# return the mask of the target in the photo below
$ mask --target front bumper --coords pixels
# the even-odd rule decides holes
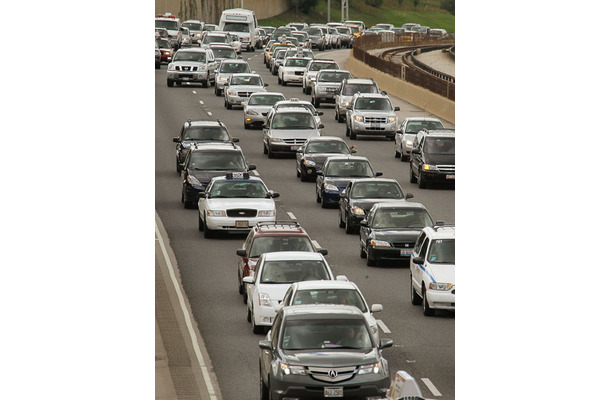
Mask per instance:
[[[403,251],[404,249],[393,247],[376,247],[370,246],[368,251],[370,254],[370,258],[375,261],[379,260],[380,261],[384,260],[389,261],[403,261],[408,265],[410,261],[411,255],[411,251],[407,254]]]
[[[339,188],[339,191],[329,191],[324,189],[322,190],[321,197],[323,197],[325,203],[330,204],[339,204],[340,194],[343,190],[345,188]]]
[[[199,186],[195,187],[189,184],[184,184],[184,201],[186,202],[197,203],[199,199],[199,193],[200,193],[204,192],[207,185],[207,181],[206,184],[202,186]]]
[[[260,113],[255,115],[245,114],[244,117],[244,123],[248,125],[257,126],[262,126],[264,123],[266,119],[266,112],[264,116]]]
[[[276,216],[270,217],[214,217],[206,216],[205,221],[207,226],[210,230],[233,231],[237,231],[248,232],[259,222],[275,221]],[[237,227],[236,224],[239,221],[247,221],[248,225],[247,227]]]
[[[184,72],[182,71],[168,71],[167,75],[167,79],[176,81],[181,82],[203,82],[207,80],[208,76],[208,72],[198,71],[193,72],[189,71]]]
[[[379,397],[380,400],[385,399],[386,393],[390,386],[390,380],[388,374],[376,374],[356,375],[352,378],[346,381],[336,383],[322,382],[313,379],[308,375],[284,375],[281,371],[278,375],[272,376],[271,389],[273,392],[271,397],[274,399],[285,398],[297,398],[303,400],[315,399],[318,400],[324,398],[324,387],[343,387],[343,398],[363,400],[369,397]]]
[[[301,173],[306,179],[315,181],[317,176],[317,171],[321,170],[321,166],[315,165],[317,166],[307,166],[302,163],[300,165],[300,169]]]
[[[304,138],[300,144],[299,144],[280,142],[268,142],[268,147],[272,152],[277,153],[296,153],[297,150],[302,146],[302,142],[306,141],[305,140]]]
[[[396,121],[392,122],[374,124],[376,123],[359,122],[353,119],[352,124],[352,130],[354,133],[366,135],[380,135],[387,136],[391,133],[393,137],[397,129],[397,125]]]
[[[330,102],[334,103],[335,101],[336,92],[337,92],[339,88],[337,87],[321,87],[323,88],[316,89],[315,92],[315,98],[320,101],[323,102]]]
[[[284,82],[291,83],[301,83],[302,85],[303,79],[303,75],[298,75],[290,73],[284,73],[282,77]]]
[[[246,97],[227,95],[226,98],[228,103],[232,105],[235,105],[242,106],[242,102],[246,101],[247,99],[247,97]]]
[[[450,291],[444,291],[428,289],[426,291],[426,297],[430,308],[436,309],[455,310],[455,299],[454,288]]]
[[[275,307],[277,304],[278,306],[280,301],[272,300],[273,307],[261,306],[257,306],[253,314],[254,320],[256,325],[263,326],[271,326],[277,313],[276,314]]]

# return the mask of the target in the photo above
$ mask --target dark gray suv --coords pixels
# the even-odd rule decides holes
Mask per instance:
[[[337,397],[353,399],[384,399],[390,384],[389,370],[387,362],[382,356],[381,349],[391,347],[394,342],[390,339],[381,339],[379,345],[374,344],[373,336],[362,312],[354,306],[316,304],[284,307],[280,310],[265,340],[259,341],[260,353],[259,359],[260,377],[260,398],[275,400],[291,398],[306,399],[318,399],[330,397]]]

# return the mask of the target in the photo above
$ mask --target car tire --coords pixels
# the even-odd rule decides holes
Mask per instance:
[[[226,108],[227,110],[231,110],[232,109],[232,105],[228,102],[227,101]]]
[[[346,134],[345,132],[346,137],[350,137],[350,131],[349,126],[346,122]]]
[[[340,209],[339,211],[339,228],[345,228],[346,226],[346,224],[343,219],[342,214]]]
[[[263,154],[268,154],[268,150],[264,143],[263,144]]]
[[[414,174],[413,171],[413,166],[411,163],[410,168],[410,183],[417,183],[417,179]]]
[[[338,113],[336,109],[335,108],[335,112],[334,119],[338,121]]]
[[[217,88],[215,88],[215,95],[219,97],[221,94],[219,89]]]
[[[422,298],[423,308],[423,314],[426,316],[432,316],[435,314],[435,310],[431,308],[430,307],[427,298],[426,290],[422,288],[423,300]],[[423,283],[422,286],[423,288]]]
[[[250,309],[247,306],[247,322],[251,323],[252,322],[252,318]]]
[[[238,280],[238,291],[240,295],[243,295],[245,288],[244,290],[244,285],[241,278],[239,269],[237,272]]]
[[[174,81],[169,79],[167,79],[167,87],[173,87],[174,83]]]
[[[311,94],[311,90],[313,90],[309,87],[306,87],[305,95],[306,94]]]
[[[200,215],[198,211],[198,227],[199,231],[204,231],[204,225]]]
[[[321,198],[318,192],[317,187],[316,190],[316,201],[317,203],[321,203]]]
[[[355,226],[352,225],[351,226],[347,220],[345,223],[345,233],[348,234],[352,234],[357,232],[357,230]]]
[[[262,326],[256,325],[255,315],[253,310],[252,309],[251,316],[252,332],[255,334],[262,334],[264,331],[264,327]]]
[[[418,181],[418,187],[422,189],[426,188],[427,187],[427,183],[425,179],[423,173],[422,175],[421,169],[419,174]]]
[[[249,125],[245,122],[244,123],[244,129],[246,130],[250,129]]]
[[[321,206],[323,208],[329,208],[330,206],[330,205],[326,200],[325,202],[325,198],[322,194],[321,198],[321,202],[320,200]]]
[[[210,85],[209,76],[207,79],[202,82],[203,88],[208,88]]]
[[[372,252],[370,250],[366,253],[367,265],[368,266],[377,266],[377,260],[374,260],[371,255]]]
[[[176,171],[179,175],[182,171],[182,167],[181,167],[179,162],[177,158],[176,163]]]
[[[357,140],[357,135],[351,128],[350,130],[350,134],[349,136],[351,140]]]
[[[421,305],[422,303],[422,298],[417,293],[414,288],[412,279],[412,275],[410,275],[410,279],[411,299],[411,304],[416,305]]]
[[[278,74],[278,78],[277,81],[278,85],[281,85],[282,84],[282,80],[280,78]]]
[[[346,122],[344,117],[342,116],[340,115],[342,114],[338,114],[338,119],[336,120],[340,123]]]
[[[306,93],[306,89],[305,86],[302,86],[302,92],[305,93]]]
[[[161,66],[160,63],[156,63],[155,65],[155,69],[160,69]]]
[[[272,159],[276,157],[276,154],[270,149],[272,148],[268,148],[268,150],[267,154],[269,159]]]
[[[401,162],[405,162],[410,160],[410,158],[407,154],[406,156],[401,150],[400,157]]]
[[[214,232],[208,228],[206,223],[204,219],[203,223],[203,227],[204,237],[207,238],[211,238],[214,236]]]

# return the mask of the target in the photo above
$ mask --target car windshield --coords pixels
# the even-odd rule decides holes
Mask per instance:
[[[225,73],[249,73],[250,71],[249,64],[243,62],[239,63],[229,62],[225,62],[221,64],[221,66],[218,72]]]
[[[424,144],[424,152],[430,154],[455,154],[455,138],[427,138]]]
[[[435,239],[431,243],[427,258],[428,261],[432,263],[447,264],[455,264],[455,239]]]
[[[364,320],[360,319],[311,319],[287,318],[284,325],[283,334],[280,341],[280,345],[282,349],[295,351],[306,350],[329,349],[355,349],[370,350],[372,347],[372,342],[366,326]]]
[[[392,111],[393,109],[390,102],[388,98],[358,98],[354,105],[354,109],[363,110],[389,111]]]
[[[315,129],[316,125],[312,115],[309,113],[305,113],[302,112],[298,113],[288,113],[276,114],[271,125],[271,129]]]
[[[428,226],[434,226],[431,218],[427,211],[423,209],[405,209],[381,209],[377,211],[371,224],[371,228],[384,229],[409,228],[410,229],[422,229]]]
[[[217,43],[229,43],[229,40],[227,36],[211,36],[209,35],[205,37],[203,41],[204,44]]]
[[[213,53],[216,58],[233,58],[233,59],[237,58],[235,51],[231,48],[223,48],[217,47],[219,48],[212,48]]]
[[[243,157],[238,152],[220,152],[216,153],[207,151],[205,152],[196,152],[192,154],[189,164],[189,168],[195,170],[208,170],[231,171],[231,170],[242,171],[246,169]]]
[[[260,77],[256,76],[233,76],[231,82],[232,85],[244,85],[259,86],[263,86],[262,82]]]
[[[284,284],[293,283],[298,281],[311,280],[331,280],[324,262],[320,260],[278,260],[276,261],[266,261],[262,267],[260,279],[260,283],[267,284]]]
[[[291,305],[314,304],[338,304],[355,306],[363,312],[367,312],[367,306],[359,292],[354,289],[310,289],[306,290],[298,290],[295,294]]]
[[[313,62],[309,69],[311,71],[318,71],[322,69],[339,69],[337,64],[333,62],[324,63],[322,62],[315,62],[314,64]]]
[[[249,257],[259,257],[261,254],[269,252],[290,251],[302,251],[313,252],[314,249],[309,239],[304,236],[296,236],[292,237],[282,236],[261,236],[254,239],[251,248]]]
[[[316,28],[309,28],[304,31],[310,36],[316,36],[318,37],[322,34],[320,29]]]
[[[400,199],[404,197],[398,184],[394,182],[355,182],[350,196],[355,199],[364,198],[375,198],[396,199]]]
[[[191,30],[192,31],[201,31],[203,28],[201,24],[197,23],[184,23],[183,22],[182,27],[185,27]]]
[[[223,181],[218,181],[214,183],[209,192],[209,198],[265,198],[267,194],[267,190],[261,181],[238,181],[227,180]]]
[[[309,103],[300,103],[294,104],[290,103],[286,103],[277,106],[278,109],[287,108],[302,108],[311,111],[314,115],[316,111],[313,105]]]
[[[218,26],[211,24],[213,25],[205,25],[204,28],[205,31],[215,31],[217,27]]]
[[[178,26],[178,22],[174,20],[161,20],[157,19],[156,21],[155,19],[155,27],[162,28],[164,28],[168,30],[173,30],[175,31],[179,29]]]
[[[298,58],[296,59],[288,59],[286,62],[285,66],[288,67],[306,67],[307,64],[310,60],[306,58]]]
[[[358,92],[363,93],[378,93],[378,92],[375,86],[371,84],[346,84],[344,87],[342,94],[346,95],[351,96]]]
[[[226,129],[221,127],[190,126],[185,129],[183,136],[183,141],[194,140],[199,140],[226,141],[230,141],[230,136]]]
[[[167,30],[160,28],[155,30],[158,35],[163,38],[168,38],[168,34]]]
[[[156,43],[159,47],[160,48],[164,48],[166,49],[171,47],[168,40],[158,39],[157,38]]]
[[[344,142],[336,141],[315,141],[308,144],[305,152],[306,154],[325,153],[331,153],[350,154],[350,150]]]
[[[337,31],[342,34],[349,34],[351,33],[349,28],[343,28],[339,27],[341,28],[337,28]]]
[[[206,53],[204,52],[186,52],[182,51],[181,53],[180,51],[175,54],[173,61],[184,61],[201,62],[205,62],[206,60]]]
[[[258,105],[271,106],[275,104],[276,102],[285,100],[286,99],[282,96],[278,95],[258,95],[254,96],[254,95],[250,97],[248,104],[251,105]]]
[[[374,175],[373,171],[368,161],[330,161],[325,176],[338,177],[373,177]]]
[[[223,30],[226,31],[231,32],[235,32],[248,33],[250,28],[250,25],[246,23],[242,23],[232,22],[230,23],[225,23]]]
[[[283,59],[285,57],[286,51],[287,50],[283,49],[275,52],[274,57],[274,58],[279,59]]]
[[[352,77],[350,73],[344,72],[321,72],[318,76],[318,81],[321,82],[341,82],[344,80],[342,79],[347,79]]]
[[[423,129],[433,130],[440,129],[444,129],[443,125],[437,121],[412,121],[407,123],[406,129],[405,129],[407,133],[412,133],[416,134]]]

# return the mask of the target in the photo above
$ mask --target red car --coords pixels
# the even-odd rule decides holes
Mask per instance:
[[[161,53],[161,62],[165,62],[167,63],[171,62],[173,55],[174,50],[173,49],[170,44],[168,40],[162,39],[156,39],[155,41],[159,48]]]
[[[318,252],[324,255],[328,255],[328,250],[320,248],[316,249],[311,239],[304,229],[296,221],[276,221],[274,222],[259,222],[249,233],[241,249],[236,250],[238,258],[238,279],[239,293],[243,295],[243,302],[247,303],[247,297],[243,282],[243,277],[253,275],[256,265],[261,254],[269,252],[290,251],[305,251]]]

